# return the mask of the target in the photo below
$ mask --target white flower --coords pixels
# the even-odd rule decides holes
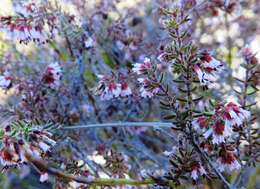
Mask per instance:
[[[94,41],[91,37],[87,37],[89,38],[84,42],[84,44],[86,48],[90,48],[94,47]]]
[[[120,96],[124,97],[127,96],[131,95],[132,93],[131,89],[127,83],[126,82],[122,82],[121,85],[121,91]]]
[[[46,172],[42,174],[41,174],[40,178],[40,182],[44,182],[48,180],[48,173]]]

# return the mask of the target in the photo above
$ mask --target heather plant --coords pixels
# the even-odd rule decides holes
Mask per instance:
[[[22,183],[38,188],[188,188],[192,186],[201,187],[238,189],[247,187],[250,178],[259,168],[259,124],[257,100],[259,83],[259,61],[257,51],[252,46],[259,32],[257,20],[259,1],[252,2],[227,0],[201,1],[197,0],[163,1],[136,1],[135,7],[121,8],[127,2],[102,0],[90,2],[81,0],[51,1],[42,1],[12,1],[14,13],[0,15],[1,41],[3,45],[1,54],[0,81],[4,103],[1,107],[0,160],[3,175],[1,179],[7,188],[26,188]],[[244,32],[240,36],[232,26]],[[249,24],[246,20],[253,20]],[[36,177],[37,181],[30,179]]]

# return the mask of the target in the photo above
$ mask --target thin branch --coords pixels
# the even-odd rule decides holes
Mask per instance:
[[[116,179],[98,178],[84,177],[80,176],[76,176],[71,174],[67,174],[62,170],[57,169],[49,166],[46,162],[41,159],[33,157],[30,153],[26,152],[25,155],[28,161],[38,170],[43,173],[47,172],[48,173],[58,177],[69,181],[72,180],[77,182],[80,183],[97,186],[111,186],[130,185],[135,186],[146,185],[155,184],[155,181],[152,179],[137,180],[129,179]]]
[[[111,123],[93,124],[83,125],[69,126],[65,126],[60,129],[67,130],[81,129],[98,128],[117,127],[156,127],[161,127],[170,128],[175,126],[171,123],[165,122],[118,122],[116,123]]]

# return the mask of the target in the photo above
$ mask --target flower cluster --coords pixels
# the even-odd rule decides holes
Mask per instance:
[[[31,131],[29,135],[29,139],[27,142],[26,140],[22,138],[18,139],[15,137],[11,136],[11,128],[12,127],[8,126],[5,129],[5,133],[3,139],[3,145],[0,151],[0,161],[2,165],[7,167],[21,164],[27,162],[26,153],[28,153],[34,157],[41,158],[44,154],[50,150],[50,148],[56,144],[56,142],[50,138],[52,134],[48,132],[39,130],[36,129]]]
[[[144,63],[135,63],[133,66],[132,70],[139,75],[144,75],[148,77],[146,77],[137,79],[140,85],[140,89],[139,90],[141,97],[147,98],[151,98],[152,97],[160,91],[160,87],[159,87],[157,79],[156,80],[155,75],[154,73],[156,68],[153,68],[153,66],[151,62],[151,59],[146,57],[143,62]]]
[[[13,39],[25,44],[30,43],[28,42],[33,41],[39,44],[43,44],[43,43],[47,42],[49,37],[47,33],[44,31],[45,23],[47,23],[49,31],[53,34],[55,26],[55,20],[56,20],[55,16],[47,15],[46,14],[47,19],[45,22],[44,17],[44,16],[41,17],[39,12],[41,9],[36,7],[38,6],[34,3],[30,3],[26,4],[19,4],[15,6],[15,11],[17,15],[18,16],[4,16],[0,17],[0,19],[1,29],[5,32]]]
[[[0,75],[0,88],[7,89],[9,89],[11,87],[13,78],[12,77],[8,71],[6,71],[2,74],[4,75]]]
[[[54,62],[56,63],[52,63],[48,65],[46,70],[43,76],[43,80],[48,86],[49,87],[53,89],[55,89],[59,87],[60,86],[60,82],[62,78],[62,71],[61,67],[58,62]]]
[[[197,76],[199,79],[201,85],[203,86],[207,86],[214,81],[216,76],[215,74],[218,72],[219,72],[223,65],[222,63],[213,57],[207,52],[205,52],[201,54],[200,61],[198,64],[193,65],[193,69],[197,75]]]
[[[31,156],[38,159],[41,159],[46,156],[46,154],[56,143],[52,138],[51,140],[52,134],[46,131],[40,129],[34,128],[29,129],[26,125],[27,129],[26,133],[22,128],[14,128],[12,131],[12,126],[6,126],[3,132],[2,146],[0,150],[0,163],[6,168],[13,166],[18,166],[29,161],[28,157]],[[42,173],[40,179],[41,182],[45,181],[48,177],[48,173]],[[15,137],[13,133],[16,133]]]
[[[122,75],[119,82],[117,82],[115,77],[113,74],[112,76],[106,75],[98,75],[98,77],[100,80],[96,89],[95,90],[95,94],[100,96],[102,100],[111,100],[109,99],[120,97],[118,96],[125,97],[130,96],[132,93],[132,91],[125,79],[124,79]]]
[[[193,120],[192,124],[195,130],[202,131],[207,131],[205,132],[204,133],[204,138],[208,138],[212,135],[213,139],[212,140],[213,144],[219,144],[225,142],[225,138],[232,135],[233,126],[234,127],[241,126],[246,119],[249,119],[250,115],[250,112],[242,108],[238,105],[232,102],[230,102],[224,106],[220,105],[216,108],[215,115],[212,116],[211,121],[214,121],[213,122],[212,126],[208,129],[210,123],[209,119],[203,116],[200,117],[194,120]]]

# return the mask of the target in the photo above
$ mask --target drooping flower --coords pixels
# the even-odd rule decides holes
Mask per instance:
[[[204,68],[209,72],[216,71],[221,68],[222,68],[223,64],[218,60],[211,56],[209,53],[205,52],[203,53],[202,54],[202,55],[200,59],[201,61],[202,67]]]
[[[248,111],[242,108],[238,105],[232,102],[229,102],[224,108],[224,112],[223,117],[225,122],[225,126],[236,126],[234,125],[240,126],[247,118],[248,120],[251,115],[250,111]]]
[[[151,82],[149,79],[145,78],[138,78],[138,81],[141,85],[140,92],[142,97],[146,98],[150,98],[152,97],[160,91],[160,88],[157,86],[153,86],[152,80]]]
[[[191,177],[193,180],[197,180],[199,176],[203,176],[207,174],[206,169],[205,171],[204,167],[201,165],[202,164],[197,162],[193,164],[191,168]]]
[[[43,77],[43,81],[51,88],[54,89],[59,87],[60,86],[60,82],[62,77],[62,70],[58,62],[53,63],[49,64],[47,68]]]
[[[202,86],[206,86],[213,82],[214,78],[214,76],[213,75],[202,71],[202,70],[198,65],[194,65],[193,68],[197,75],[199,79],[200,83]]]
[[[198,118],[193,120],[192,123],[193,128],[196,130],[200,130],[207,127],[208,125],[208,121],[206,117],[202,116],[198,117]]]
[[[141,74],[146,74],[151,70],[152,66],[151,61],[150,59],[146,57],[147,58],[145,58],[143,63],[136,63],[132,66],[135,66],[132,68],[133,72],[134,72],[140,75]]]
[[[225,137],[227,137],[231,135],[232,133],[232,128],[229,126],[223,125],[225,124],[221,121],[216,121],[213,126],[209,130],[204,133],[204,137],[207,138],[212,135],[213,139],[212,140],[213,144],[219,144],[225,142]]]
[[[238,161],[234,152],[235,151],[231,151],[221,150],[220,155],[220,156],[217,160],[217,168],[218,168],[220,172],[226,171],[230,172],[235,170],[239,170],[241,167],[240,163]]]
[[[127,82],[121,82],[121,91],[120,96],[125,97],[126,96],[130,96],[132,93],[132,91]]]
[[[12,79],[13,79],[8,71],[6,71],[2,74],[4,75],[0,75],[0,87],[4,89],[9,89],[11,87],[12,83]]]
[[[223,64],[219,61],[206,52],[204,52],[200,58],[200,63],[193,65],[193,69],[197,75],[202,86],[207,86],[215,81],[217,71],[218,72],[222,68]]]

